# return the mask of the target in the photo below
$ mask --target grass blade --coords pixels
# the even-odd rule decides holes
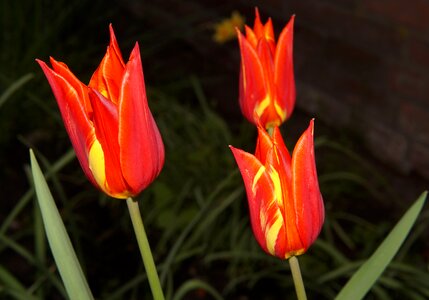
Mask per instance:
[[[371,288],[391,261],[399,249],[415,222],[426,200],[427,192],[424,192],[408,210],[373,254],[358,270],[350,279],[336,297],[337,300],[346,300],[362,299]]]
[[[10,96],[25,84],[31,80],[34,76],[32,73],[28,73],[20,78],[16,81],[4,92],[0,96],[0,109],[2,106]]]
[[[32,150],[30,150],[30,155],[34,184],[45,227],[47,238],[57,266],[65,286],[68,295],[70,299],[83,299],[81,300],[93,299],[93,297],[83,273],[59,213],[44,177]]]

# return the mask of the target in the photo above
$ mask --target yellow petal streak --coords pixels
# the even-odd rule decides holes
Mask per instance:
[[[109,96],[107,90],[104,88],[97,91],[99,92],[107,99],[109,99]]]
[[[260,214],[266,214],[270,211],[272,215],[261,217],[262,228],[265,228],[264,232],[265,232],[267,250],[273,255],[275,255],[275,248],[278,237],[280,230],[284,224],[284,219],[280,208],[284,207],[283,206],[282,192],[280,178],[278,172],[274,169],[270,167],[269,175],[273,184],[274,192],[274,196],[268,204],[267,202],[267,210],[263,212],[262,210]]]
[[[286,119],[287,115],[287,114],[286,110],[283,110],[281,106],[276,102],[278,101],[275,101],[274,106],[276,111],[278,115],[281,119],[283,122]]]
[[[255,189],[258,182],[265,170],[265,167],[263,166],[261,166],[257,172],[254,178],[253,177],[252,190],[255,194],[256,189],[255,191]]]
[[[277,204],[279,207],[283,207],[283,196],[280,178],[278,173],[274,168],[270,168],[269,173],[269,175],[272,181],[274,187],[275,197],[276,202],[277,200]]]
[[[107,188],[106,176],[105,171],[105,164],[104,153],[102,149],[101,145],[98,140],[95,140],[90,148],[88,160],[89,160],[89,167],[98,185],[101,189],[107,193],[108,193]]]
[[[262,115],[269,105],[270,103],[270,98],[268,94],[265,98],[256,105],[255,110],[257,114],[259,117],[262,116]]]
[[[281,228],[284,224],[282,215],[278,210],[273,217],[275,219],[274,223],[270,226],[266,228],[265,234],[266,240],[267,250],[268,248],[269,253],[275,256],[275,248],[278,235]]]

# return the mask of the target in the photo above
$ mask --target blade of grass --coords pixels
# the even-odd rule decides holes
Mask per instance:
[[[25,287],[21,284],[18,279],[17,279],[6,269],[1,266],[0,267],[0,281],[3,285],[7,287],[6,289],[12,291],[21,295],[20,299],[37,300],[37,298],[27,292]]]
[[[36,193],[41,211],[47,237],[56,263],[70,299],[80,299],[84,300],[88,299],[92,300],[93,297],[83,273],[59,213],[44,177],[32,150],[30,150],[30,155],[33,177]]]
[[[336,297],[337,300],[341,300],[345,299],[349,300],[358,299],[362,299],[371,288],[391,261],[401,246],[416,220],[426,200],[427,192],[424,192],[408,210],[373,254],[359,269],[350,279]]]
[[[29,189],[19,200],[12,210],[4,220],[1,225],[0,230],[0,235],[4,235],[9,227],[13,221],[26,206],[32,198],[35,189]],[[72,148],[62,156],[53,166],[51,170],[46,173],[46,178],[50,178],[52,175],[60,170],[71,161],[75,157],[75,153]]]
[[[188,293],[193,290],[203,290],[210,294],[214,299],[219,300],[223,300],[223,298],[212,286],[205,282],[201,280],[196,279],[192,279],[185,282],[180,286],[172,300],[178,300],[183,299],[186,295]]]
[[[23,76],[10,85],[3,93],[3,94],[0,95],[0,108],[1,108],[10,96],[24,85],[34,77],[34,74],[30,73],[28,73]]]
[[[32,253],[22,246],[14,241],[14,240],[0,234],[0,244],[4,245],[19,255],[23,258],[29,263],[37,267],[39,271],[43,271],[44,275],[48,278],[61,294],[65,296],[65,292],[63,286],[52,273],[52,271],[40,263],[37,259]]]

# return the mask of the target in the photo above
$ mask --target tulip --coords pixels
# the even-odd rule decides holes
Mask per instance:
[[[258,140],[255,155],[233,147],[231,148],[242,175],[246,190],[249,206],[252,229],[257,241],[264,251],[271,255],[284,259],[294,256],[304,254],[319,234],[324,220],[324,206],[318,183],[315,161],[313,138],[314,125],[312,120],[308,128],[299,139],[295,147],[291,158],[285,145],[278,127],[274,128],[272,137],[259,125],[258,130]]]
[[[48,80],[54,94],[62,116],[63,121],[81,166],[88,179],[97,187],[112,197],[123,199],[136,195],[144,189],[157,177],[161,170],[164,162],[164,147],[159,131],[148,106],[139,48],[137,42],[130,55],[129,60],[125,65],[117,43],[112,26],[110,24],[110,43],[103,59],[87,86],[78,80],[66,65],[51,58],[52,69],[43,61],[37,60]]]
[[[294,108],[295,100],[295,85],[293,69],[293,31],[294,17],[293,15],[280,34],[276,45],[271,18],[263,25],[261,22],[258,10],[256,8],[256,16],[253,29],[245,25],[245,37],[238,29],[237,31],[241,57],[241,64],[239,84],[239,99],[240,107],[244,115],[248,120],[256,125],[260,122],[265,128],[280,126],[284,121],[290,117]]]

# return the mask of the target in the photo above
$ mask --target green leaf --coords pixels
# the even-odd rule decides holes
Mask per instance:
[[[223,298],[212,286],[205,282],[201,280],[197,279],[192,279],[183,283],[181,287],[179,288],[174,296],[173,300],[178,300],[183,299],[186,295],[188,293],[193,290],[201,290],[206,292],[211,295],[214,299],[219,300],[223,300]]]
[[[0,267],[0,282],[2,282],[2,284],[6,289],[6,291],[10,294],[21,295],[15,299],[18,299],[37,300],[37,298],[32,295],[29,294],[26,289],[22,284],[22,283],[17,280],[8,270],[1,266]]]
[[[39,166],[32,150],[30,150],[30,155],[34,184],[46,232],[50,247],[60,274],[65,286],[68,295],[70,299],[83,299],[81,300],[93,299],[93,297],[81,268],[66,230],[42,172]]]
[[[415,222],[426,200],[427,192],[425,191],[408,210],[373,254],[357,271],[350,279],[336,297],[337,300],[347,300],[362,299],[371,288],[396,254]]]
[[[9,88],[0,95],[0,108],[1,108],[3,104],[7,101],[10,96],[20,88],[32,79],[35,76],[31,73],[27,73],[29,74],[26,74],[17,80],[12,84],[11,84]]]

